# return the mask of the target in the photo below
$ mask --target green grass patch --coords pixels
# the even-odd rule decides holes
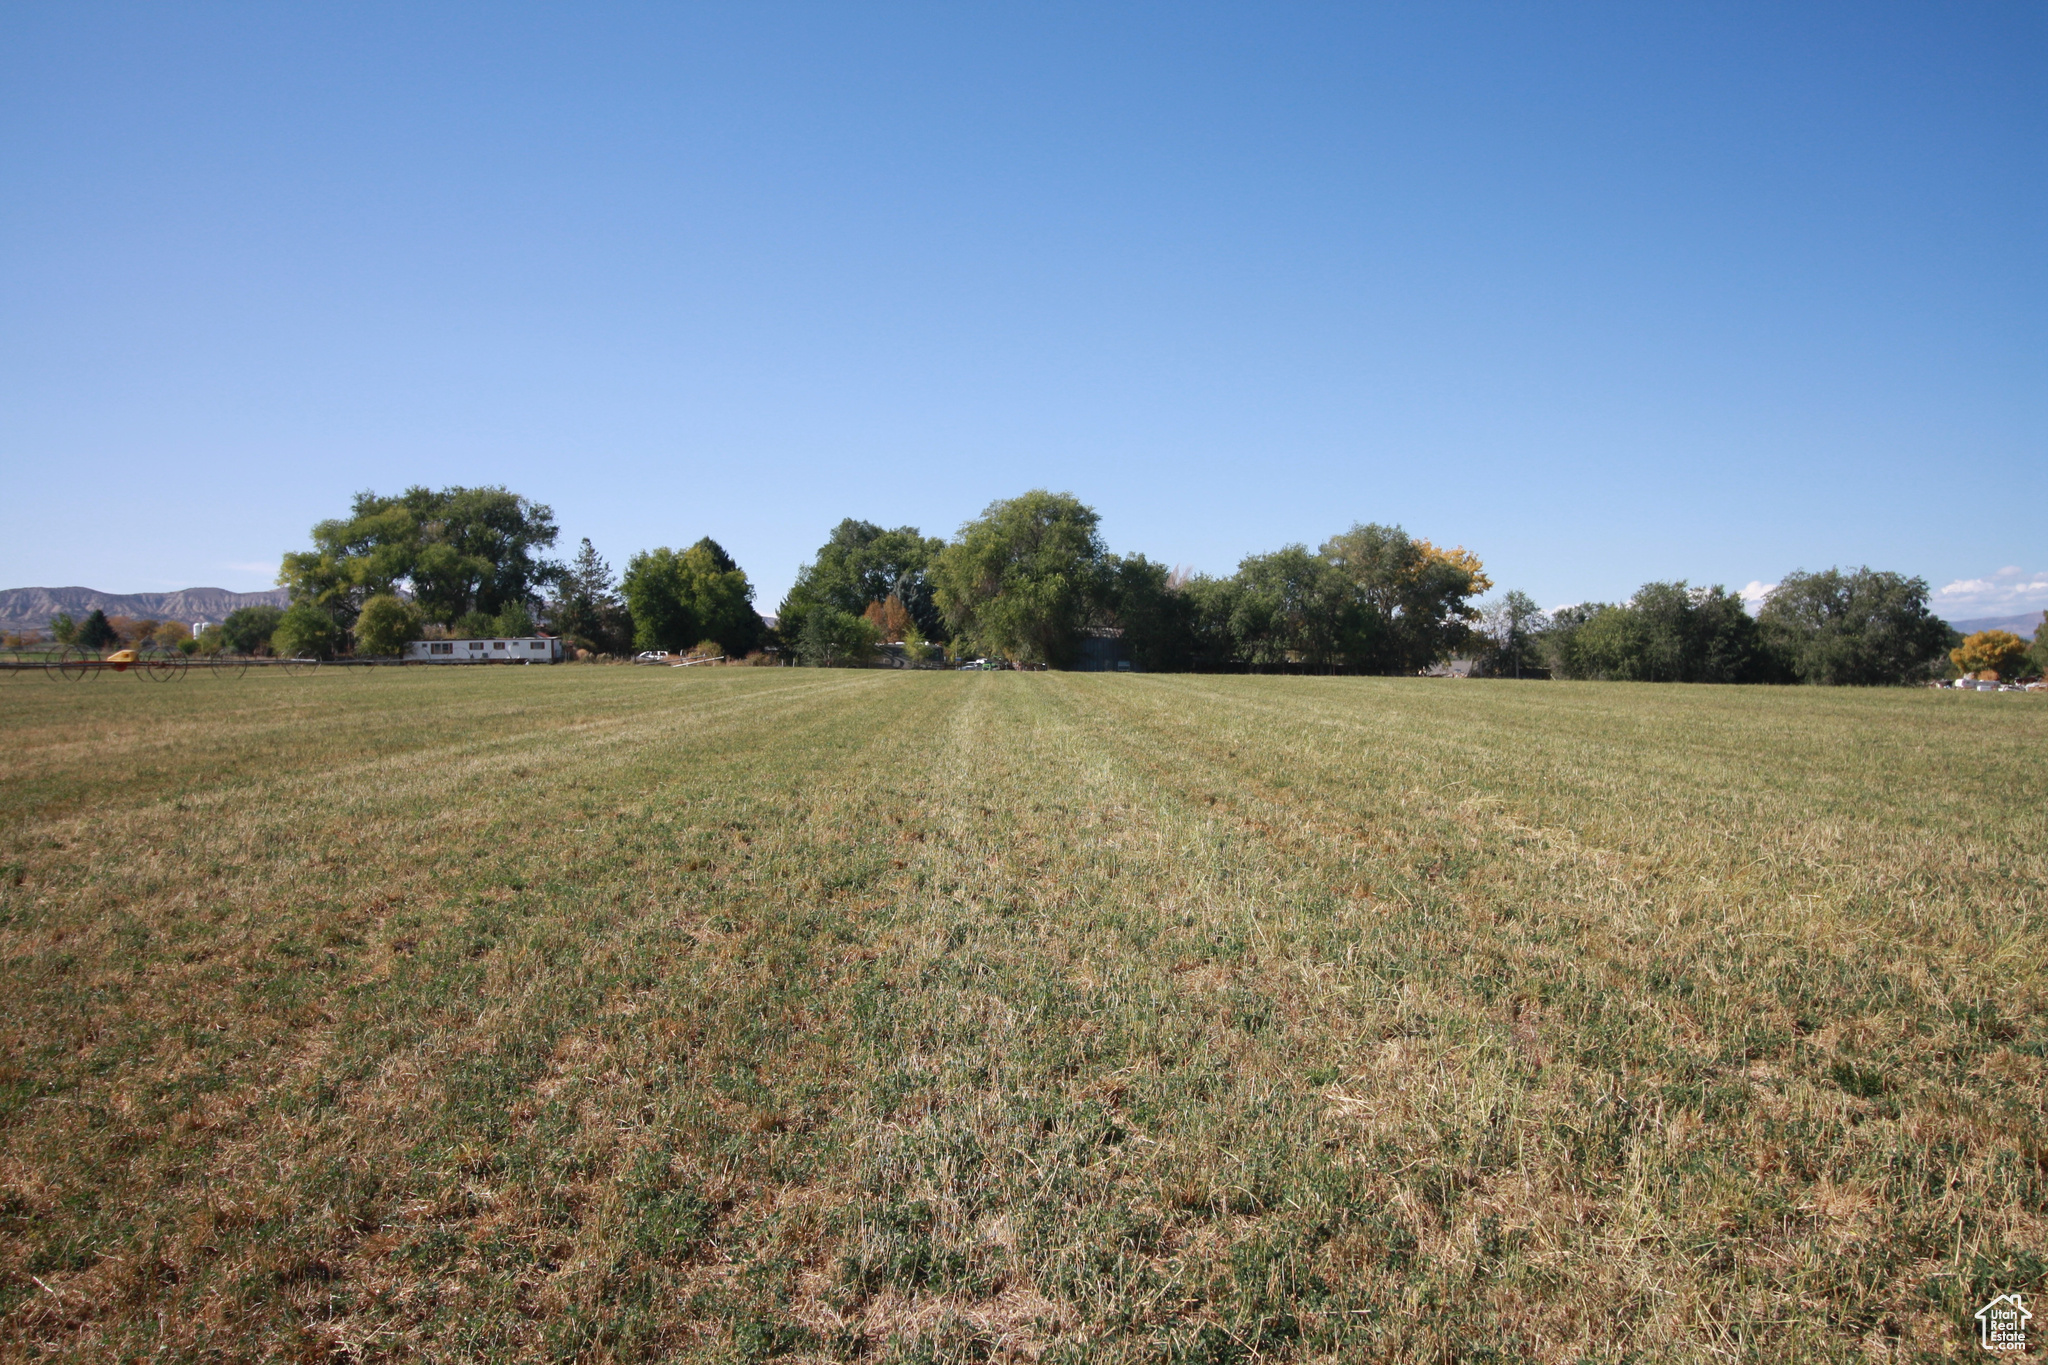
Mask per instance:
[[[571,668],[0,684],[0,1182],[0,1359],[1392,1361],[1943,1360],[1973,1349],[1972,1311],[1994,1292],[2048,1293],[2048,998],[2044,998],[2048,709],[2034,696],[1403,680]]]

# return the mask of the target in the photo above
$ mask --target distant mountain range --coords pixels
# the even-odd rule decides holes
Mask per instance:
[[[239,607],[258,605],[288,606],[289,596],[283,588],[253,593],[237,593],[217,588],[197,587],[169,593],[112,594],[82,587],[31,587],[0,591],[0,629],[15,632],[46,628],[54,614],[65,613],[80,620],[96,608],[110,615],[144,619],[217,622]]]
[[[2025,639],[2030,639],[2048,614],[2041,611],[2011,616],[1950,621],[1950,625],[1965,634],[1995,629],[2008,631]]]

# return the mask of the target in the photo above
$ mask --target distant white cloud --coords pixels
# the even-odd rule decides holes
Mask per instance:
[[[1741,589],[1739,594],[1750,614],[1756,615],[1779,585],[1777,582],[1765,583],[1759,580],[1752,580]]]
[[[1985,577],[1954,580],[1933,593],[1933,604],[1939,614],[1949,619],[2023,612],[2048,607],[2048,571],[2027,572],[2016,566],[2007,566]]]
[[[276,561],[250,563],[228,562],[217,564],[218,568],[249,574],[274,574],[279,566]]]

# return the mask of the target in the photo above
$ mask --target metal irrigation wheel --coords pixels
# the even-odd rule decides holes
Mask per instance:
[[[209,671],[211,676],[219,678],[240,678],[248,672],[250,665],[247,655],[232,651],[226,651],[214,656]]]
[[[58,671],[67,681],[79,681],[99,671],[97,656],[77,646],[67,646],[59,654],[57,663]]]
[[[183,668],[182,660],[163,651],[152,650],[146,653],[139,662],[146,676],[156,682],[167,682],[182,676]]]

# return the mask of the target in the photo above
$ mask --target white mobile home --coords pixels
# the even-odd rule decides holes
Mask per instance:
[[[428,640],[414,641],[407,644],[402,657],[407,662],[450,664],[505,664],[560,663],[564,657],[561,640],[549,637],[509,637],[494,639]]]

